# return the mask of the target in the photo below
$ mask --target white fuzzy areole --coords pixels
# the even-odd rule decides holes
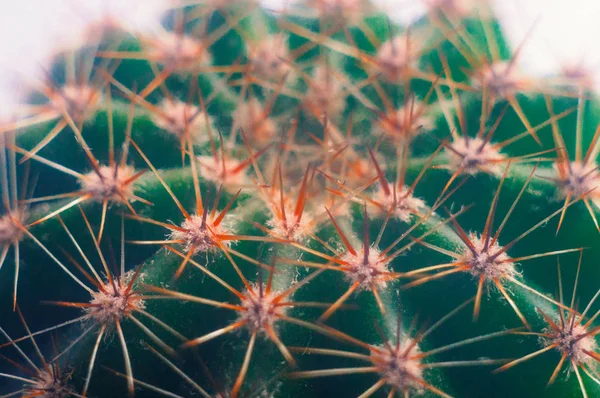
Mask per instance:
[[[400,108],[390,115],[386,115],[386,118],[379,121],[380,126],[387,135],[395,139],[411,139],[422,132],[422,130],[431,130],[434,125],[433,119],[425,114],[427,113],[422,111],[428,106],[416,100]]]
[[[314,70],[312,74],[312,79],[307,93],[305,99],[307,103],[311,105],[312,110],[320,112],[319,117],[327,116],[328,117],[337,117],[344,111],[346,104],[346,94],[340,81],[336,79],[326,65],[319,65]]]
[[[462,169],[462,173],[474,175],[480,172],[496,175],[502,172],[503,168],[503,160],[507,159],[494,145],[487,143],[480,137],[468,138],[461,136],[450,144],[454,150],[445,149],[450,162],[449,166],[451,170],[458,170]]]
[[[588,65],[584,65],[580,62],[576,63],[573,62],[566,64],[561,67],[560,77],[567,81],[567,84],[572,87],[581,87],[592,90],[596,85],[594,76],[594,72]]]
[[[523,77],[518,72],[516,66],[505,61],[497,61],[490,64],[485,64],[475,71],[472,77],[472,82],[473,86],[479,89],[487,88],[490,94],[495,98],[505,98],[519,92],[523,87],[524,81]]]
[[[62,371],[56,367],[47,365],[40,369],[33,379],[33,384],[27,384],[22,396],[26,396],[48,398],[65,398],[73,396],[75,392],[73,388],[68,383],[70,375],[66,373],[57,373],[55,370]]]
[[[226,235],[231,233],[230,227],[232,227],[232,223],[227,215],[219,225],[215,227],[212,220],[208,219],[204,224],[201,216],[197,215],[192,215],[180,225],[185,231],[174,230],[169,237],[174,240],[184,240],[183,246],[186,252],[194,248],[193,254],[204,252],[214,252],[219,250],[219,246],[216,242],[220,242],[222,246],[231,247],[232,240],[220,241],[217,235]]]
[[[314,229],[313,220],[314,217],[312,213],[305,208],[299,221],[294,214],[295,206],[291,200],[287,198],[284,199],[285,214],[286,218],[284,221],[283,217],[275,216],[268,220],[266,225],[270,226],[274,235],[300,242],[304,240]],[[279,211],[276,212],[272,210],[274,214],[278,213]]]
[[[52,105],[62,116],[63,108],[74,121],[81,122],[94,112],[101,98],[101,96],[98,89],[90,85],[68,84],[63,87],[51,97]]]
[[[184,71],[194,71],[203,66],[210,65],[212,61],[212,57],[205,47],[205,45],[199,40],[186,35],[182,35],[170,32],[164,32],[152,39],[150,53],[151,58],[156,60],[161,63]]]
[[[598,345],[594,336],[590,335],[585,337],[581,337],[590,331],[577,322],[571,329],[571,322],[565,322],[561,330],[557,331],[552,328],[547,328],[544,332],[552,336],[543,340],[545,345],[559,344],[556,348],[562,355],[566,354],[571,364],[576,365],[586,364],[595,367],[597,363],[595,359],[584,352],[596,352]],[[561,322],[556,323],[560,326]]]
[[[200,165],[200,172],[202,177],[210,181],[214,182],[218,185],[222,184],[226,188],[238,187],[249,183],[247,175],[244,170],[233,174],[232,171],[239,166],[241,162],[234,158],[226,156],[224,159],[219,158],[217,159],[213,156],[197,156],[196,158]]]
[[[558,173],[561,181],[558,182],[561,196],[565,197],[569,195],[575,198],[582,195],[591,197],[593,203],[598,205],[600,198],[600,173],[598,170],[598,166],[595,162],[590,162],[586,164],[577,161],[573,161],[568,164],[560,163],[560,169],[567,174]],[[559,171],[559,164],[555,163],[554,166],[555,170]]]
[[[293,69],[286,61],[289,57],[289,51],[287,41],[288,38],[286,34],[276,34],[265,37],[249,49],[249,59],[251,66],[251,72],[270,80],[277,80],[282,78]]]
[[[316,152],[315,155],[318,156],[327,163],[327,168],[329,172],[335,175],[340,179],[354,182],[367,181],[372,177],[373,165],[369,158],[364,158],[357,154],[353,153],[349,153],[349,146],[354,147],[355,143],[354,140],[347,140],[341,143],[328,138],[319,146],[323,154]],[[306,150],[308,154],[316,151]]]
[[[86,308],[88,319],[92,319],[99,324],[104,324],[113,325],[117,320],[120,321],[136,310],[143,310],[145,307],[145,302],[141,299],[140,295],[133,290],[127,292],[129,283],[134,275],[134,271],[130,271],[123,276],[115,280],[113,284],[107,281],[102,285],[103,289],[93,293],[90,303],[97,306]]]
[[[409,68],[415,67],[418,63],[418,56],[422,50],[422,44],[414,39],[409,37],[407,42],[407,36],[396,36],[388,40],[381,45],[377,53],[376,60],[378,68],[386,79],[393,82],[404,81],[408,76]]]
[[[20,241],[23,237],[23,231],[20,229],[18,223],[23,226],[23,222],[26,218],[26,214],[20,210],[16,210],[0,216],[0,246],[4,246],[12,244]]]
[[[375,346],[380,352],[372,350],[370,356],[371,360],[378,370],[379,376],[389,385],[393,387],[398,391],[411,391],[417,394],[422,393],[422,387],[416,380],[423,380],[423,368],[420,360],[413,358],[421,354],[421,350],[418,344],[415,344],[413,338],[403,338],[398,348],[395,341],[389,343],[393,350],[391,351],[385,346]]]
[[[278,291],[265,292],[263,286],[263,293],[261,298],[258,285],[251,284],[252,291],[247,290],[244,294],[246,299],[241,302],[241,306],[245,309],[240,312],[239,320],[247,321],[246,325],[251,332],[267,333],[267,327],[273,327],[276,321],[278,315],[285,315],[286,311],[286,306],[276,306],[274,299],[282,293]]]
[[[390,260],[386,257],[381,255],[380,251],[374,247],[370,247],[366,263],[364,260],[364,247],[356,251],[356,255],[350,252],[345,252],[340,258],[348,269],[344,271],[344,274],[351,283],[359,282],[358,290],[370,290],[374,284],[376,287],[385,288],[387,284],[386,278],[389,271]]]
[[[420,210],[427,208],[425,202],[409,193],[409,187],[404,186],[399,190],[397,191],[395,197],[393,193],[387,194],[381,187],[376,191],[373,196],[374,201],[383,206],[384,207],[374,206],[378,212],[386,214],[392,208],[392,216],[404,222],[410,222],[413,215],[420,212]]]
[[[265,109],[258,99],[252,98],[246,102],[240,104],[234,111],[232,115],[234,126],[243,130],[251,146],[263,145],[271,142],[277,133],[277,126],[273,120],[265,114]]]
[[[99,173],[92,171],[85,174],[80,182],[83,193],[92,195],[93,199],[98,200],[102,200],[107,199],[113,202],[122,202],[125,200],[130,201],[134,196],[133,182],[129,181],[136,173],[133,167],[126,165],[119,165],[115,166],[99,166]],[[117,172],[115,177],[115,167],[117,167]]]
[[[152,118],[155,125],[160,128],[174,135],[180,139],[185,137],[186,129],[196,143],[202,144],[208,141],[209,137],[207,130],[207,118],[204,112],[201,111],[199,107],[179,100],[172,100],[166,99],[162,101],[158,107],[162,112],[162,114],[153,114]],[[208,121],[209,125],[213,126],[213,121],[212,117],[208,116]]]
[[[485,242],[483,238],[475,233],[470,233],[469,238],[477,254],[472,253],[470,249],[465,246],[461,249],[462,253],[455,258],[460,261],[465,262],[469,267],[468,272],[478,279],[482,274],[487,282],[496,279],[502,280],[508,277],[514,277],[519,274],[514,263],[508,255],[504,252],[493,259],[492,258],[495,254],[499,252],[502,248],[497,241],[492,244],[485,250]]]

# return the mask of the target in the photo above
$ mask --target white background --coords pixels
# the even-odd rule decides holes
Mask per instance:
[[[15,71],[27,76],[38,73],[41,65],[45,65],[48,56],[58,47],[76,43],[84,26],[90,21],[96,20],[107,14],[117,16],[125,22],[143,28],[155,22],[166,0],[26,0],[20,1],[0,0],[0,103],[0,115],[8,113],[19,100],[21,90],[11,85],[15,78]],[[520,60],[521,66],[530,73],[545,74],[556,71],[561,64],[582,62],[596,73],[596,81],[600,83],[600,0],[496,0],[494,6],[513,45],[519,43],[537,18],[537,23]],[[404,22],[422,16],[424,0],[380,0],[376,1],[394,17]],[[285,0],[265,0],[271,6],[281,6]]]

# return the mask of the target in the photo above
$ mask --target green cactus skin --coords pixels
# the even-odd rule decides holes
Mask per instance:
[[[89,397],[154,396],[288,397],[331,396],[575,397],[600,395],[596,311],[598,241],[597,214],[597,103],[585,86],[552,78],[537,80],[515,74],[520,48],[510,48],[488,6],[481,1],[466,14],[459,1],[432,1],[427,15],[410,26],[399,26],[367,2],[313,0],[282,13],[266,10],[253,2],[213,2],[175,7],[166,14],[158,37],[113,26],[78,51],[58,54],[50,69],[46,87],[30,94],[31,104],[47,104],[41,115],[33,111],[0,127],[3,213],[0,217],[0,315],[2,331],[0,375],[4,396]],[[99,290],[112,291],[119,282],[121,255],[129,278],[123,284],[135,298],[92,306]],[[132,167],[111,192],[97,193],[114,175],[115,161]],[[56,392],[45,378],[49,369],[70,386]],[[474,259],[474,252],[496,251],[506,246],[506,254]],[[94,346],[98,346],[88,390],[84,388]],[[94,62],[90,81],[81,71]],[[132,376],[123,361],[126,345]]]

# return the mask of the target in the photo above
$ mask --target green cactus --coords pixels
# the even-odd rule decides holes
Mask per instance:
[[[490,8],[483,2],[429,1],[428,14],[410,26],[399,26],[366,0],[309,0],[278,13],[251,1],[220,1],[173,6],[154,33],[130,31],[119,25],[102,25],[82,48],[58,54],[43,83],[33,89],[21,114],[1,126],[0,170],[3,210],[0,220],[1,393],[5,396],[49,397],[194,396],[352,397],[356,396],[559,397],[600,395],[597,283],[598,233],[597,206],[599,120],[587,78],[577,71],[543,79],[528,78],[516,69],[521,47],[510,49]]]

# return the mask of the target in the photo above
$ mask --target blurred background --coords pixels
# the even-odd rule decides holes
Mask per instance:
[[[23,1],[2,1],[0,16],[0,116],[9,114],[20,99],[20,89],[12,84],[20,75],[31,77],[40,75],[40,65],[45,65],[53,51],[76,44],[86,26],[107,17],[114,18],[137,29],[151,29],[170,0],[27,0]],[[600,0],[492,0],[493,6],[499,16],[510,42],[516,47],[534,26],[519,61],[522,67],[529,73],[544,75],[555,72],[562,67],[583,66],[594,74],[595,85],[599,89],[600,72]],[[407,24],[425,13],[426,0],[373,0],[394,18]],[[268,7],[283,8],[288,0],[262,0]]]

